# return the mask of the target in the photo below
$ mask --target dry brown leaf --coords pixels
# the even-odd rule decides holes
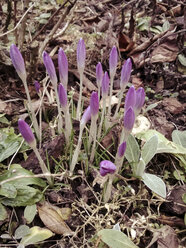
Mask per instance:
[[[4,113],[4,111],[7,105],[7,103],[3,102],[5,101],[0,100],[0,113]]]
[[[135,44],[134,43],[128,36],[122,33],[120,33],[119,36],[119,48],[120,52],[129,52],[133,49]]]
[[[66,219],[69,214],[69,210],[66,209],[64,210],[68,212],[68,215],[66,212],[64,216],[62,209],[52,205],[47,202],[43,202],[45,203],[39,206],[38,205],[38,210],[39,216],[46,227],[52,231],[57,234],[60,234],[65,236],[69,235],[73,235],[74,232],[70,229],[64,221],[64,219]]]

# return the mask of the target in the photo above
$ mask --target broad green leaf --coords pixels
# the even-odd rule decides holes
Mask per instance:
[[[5,207],[0,203],[0,221],[4,221],[8,216],[8,214]]]
[[[123,233],[119,231],[112,229],[104,229],[100,231],[99,231],[97,235],[101,238],[101,240],[105,243],[111,248],[137,248],[137,246]]]
[[[184,147],[185,149],[186,147],[186,131],[184,131],[174,130],[172,133],[172,138],[173,142]]]
[[[133,137],[135,136],[129,135],[127,142],[127,147],[126,149],[125,156],[129,163],[137,163],[139,161],[140,153],[140,149],[138,144],[135,138]]]
[[[10,198],[15,198],[17,194],[17,191],[15,187],[13,187],[15,186],[9,183],[6,183],[0,186],[0,195],[3,196]]]
[[[16,238],[14,239],[20,239],[29,234],[30,232],[30,228],[26,225],[20,225],[15,231],[14,237]]]
[[[142,177],[142,176],[144,173],[146,165],[143,159],[141,157],[140,160],[136,168],[136,171],[133,173],[137,176]]]
[[[166,197],[166,186],[162,179],[158,177],[155,175],[147,173],[144,173],[142,177],[143,179],[144,184],[150,189],[154,192],[160,196],[164,198]]]
[[[154,156],[156,154],[158,145],[158,139],[157,135],[155,135],[151,137],[144,145],[141,151],[141,155],[143,160],[144,160],[145,164],[147,165]]]
[[[18,186],[17,184],[16,188],[17,190],[17,194],[16,198],[4,198],[1,200],[4,205],[9,206],[15,207],[18,206],[23,206],[32,205],[37,202],[41,200],[43,197],[43,196],[42,192],[37,189],[34,188],[29,186],[22,185]]]
[[[169,21],[165,21],[163,24],[162,28],[163,32],[168,31],[170,27],[170,25]]]
[[[183,65],[185,68],[186,66],[186,58],[183,54],[179,54],[178,57],[178,59],[182,66]]]
[[[30,233],[22,238],[21,242],[20,243],[20,244],[27,245],[35,244],[44,240],[48,239],[53,236],[53,234],[50,230],[43,228],[37,227],[39,226],[35,226],[31,228],[30,229]]]
[[[5,114],[0,114],[0,122],[4,124],[8,124],[6,125],[10,124],[10,123],[6,117],[5,118]]]
[[[27,205],[24,211],[24,218],[25,218],[27,223],[30,224],[33,220],[37,212],[37,208],[35,203],[34,205],[28,206]]]

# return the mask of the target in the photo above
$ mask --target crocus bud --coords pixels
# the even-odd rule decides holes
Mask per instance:
[[[97,83],[100,88],[101,84],[103,77],[103,73],[102,64],[99,62],[96,67],[96,75]]]
[[[67,105],[67,93],[63,85],[60,83],[58,87],[58,92],[60,104],[61,104],[62,108],[65,108]]]
[[[114,165],[111,161],[105,160],[104,160],[100,162],[100,175],[103,176],[107,175],[109,172],[109,174],[113,174],[116,170],[116,168],[115,163]]]
[[[132,66],[132,62],[130,58],[128,58],[122,67],[121,75],[120,86],[121,88],[125,87],[129,80],[131,75]]]
[[[121,144],[120,145],[118,149],[118,153],[119,157],[123,157],[126,150],[126,142],[124,142]]]
[[[124,127],[126,131],[131,132],[135,121],[135,116],[134,111],[132,107],[128,107],[130,108],[125,112],[124,117]]]
[[[99,104],[98,93],[96,92],[92,92],[90,100],[90,105],[91,115],[95,116],[96,115],[98,114],[99,108]]]
[[[18,127],[20,132],[24,139],[31,147],[36,146],[36,141],[33,133],[32,132],[31,128],[30,127],[24,120],[20,119],[18,121]]]
[[[67,88],[68,78],[68,61],[65,53],[62,48],[60,48],[58,54],[58,61],[59,73],[60,81],[65,87],[66,88]]]
[[[130,107],[134,108],[134,107],[136,103],[136,92],[134,86],[131,86],[128,91],[125,99],[125,110],[126,112],[129,108]]]
[[[134,108],[135,110],[135,112],[139,113],[140,111],[143,106],[145,99],[145,92],[143,88],[141,86],[136,92],[136,103]]]
[[[81,38],[78,43],[77,48],[77,62],[78,70],[80,74],[83,73],[85,66],[86,50],[84,40]]]
[[[55,68],[52,60],[48,53],[45,50],[43,53],[43,61],[48,74],[52,83],[55,88],[57,84],[57,78]]]
[[[15,44],[12,44],[10,47],[10,56],[14,67],[17,73],[23,82],[27,81],[26,80],[26,75],[25,64],[22,56],[18,48]]]
[[[109,67],[110,77],[114,76],[115,73],[117,68],[118,56],[116,45],[115,47],[114,45],[110,53],[109,62]]]
[[[103,77],[102,84],[102,96],[105,97],[108,95],[109,88],[109,84],[110,82],[109,77],[107,72],[106,71]]]
[[[40,87],[40,83],[37,81],[36,80],[34,84],[36,92],[39,93]]]
[[[91,110],[89,105],[86,110],[85,110],[81,120],[80,123],[82,125],[86,125],[86,124],[91,118]]]

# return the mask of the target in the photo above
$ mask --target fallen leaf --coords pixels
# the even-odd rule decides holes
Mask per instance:
[[[162,102],[163,107],[164,105],[165,110],[169,112],[174,115],[174,114],[178,114],[182,112],[184,109],[183,103],[182,105],[176,98],[171,97],[169,98],[165,98]]]
[[[126,35],[122,33],[120,33],[119,36],[119,48],[120,52],[130,52],[134,47],[135,43]]]
[[[49,202],[45,202],[41,205],[38,205],[38,210],[39,216],[46,227],[55,233],[58,234],[65,235],[63,236],[69,235],[73,235],[74,232],[70,229],[64,221],[67,217],[67,213],[66,212],[64,216],[63,210],[59,208],[48,203]],[[69,213],[68,214],[69,216]]]

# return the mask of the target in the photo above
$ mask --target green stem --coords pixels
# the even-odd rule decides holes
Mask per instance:
[[[88,151],[90,151],[90,149],[93,139],[96,138],[97,123],[97,117],[99,116],[95,115],[92,115],[91,118],[91,123],[89,135],[88,146]]]
[[[106,100],[107,99],[103,98],[103,107],[102,112],[101,119],[98,131],[97,137],[98,141],[101,135],[102,127],[105,114],[106,110],[105,112],[106,108]]]
[[[111,111],[111,101],[112,97],[113,85],[114,76],[112,74],[110,77],[110,91],[109,100],[108,113],[108,117],[110,117]]]
[[[125,88],[124,86],[121,90],[118,103],[117,106],[114,116],[114,118],[116,118],[118,113],[119,108],[121,104],[121,102]]]
[[[80,87],[79,98],[77,107],[76,118],[78,120],[80,120],[81,110],[80,112],[81,106],[82,96],[83,82],[83,73],[84,72],[80,73]]]
[[[56,99],[58,111],[59,118],[58,125],[58,133],[61,134],[62,133],[63,123],[61,111],[60,105],[59,98],[57,90],[57,85],[54,87],[55,91]]]
[[[68,107],[66,107],[63,112],[64,112],[65,118],[65,136],[67,144],[69,144],[69,140],[71,135],[72,127],[71,119],[70,116]]]

